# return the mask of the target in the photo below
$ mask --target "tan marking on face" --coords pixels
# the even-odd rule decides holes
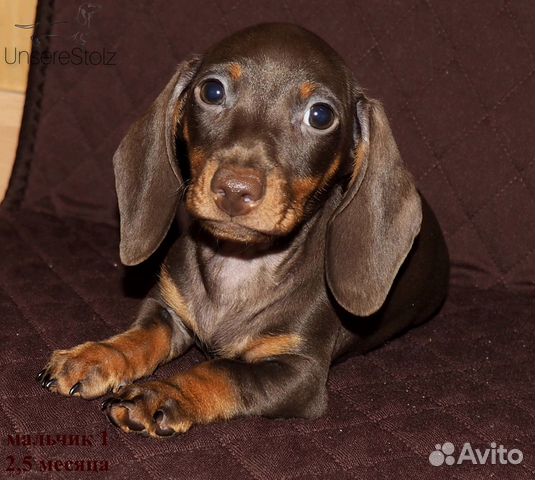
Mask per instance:
[[[322,175],[300,178],[293,181],[293,190],[297,202],[303,206],[313,193],[327,185],[330,182],[337,172],[341,163],[341,159],[340,154],[337,154],[326,172]]]
[[[284,192],[286,187],[286,183],[282,175],[278,170],[274,170],[266,177],[265,194],[261,203],[248,217],[244,217],[243,224],[254,229],[271,231],[276,228],[278,223],[283,219],[286,207],[286,202],[284,199]]]
[[[313,193],[327,185],[335,176],[341,164],[341,157],[337,155],[327,171],[322,175],[293,180],[289,185],[282,170],[275,168],[268,173],[266,177],[265,194],[258,206],[246,215],[234,218],[233,222],[252,230],[250,234],[245,231],[238,232],[232,229],[230,224],[218,227],[206,224],[204,226],[215,235],[227,240],[242,241],[253,243],[264,241],[266,237],[255,235],[254,231],[269,235],[281,236],[290,233],[303,218],[305,211],[305,205]],[[190,160],[194,174],[191,186],[188,190],[186,198],[186,205],[190,213],[199,219],[223,222],[230,222],[230,217],[219,209],[215,202],[215,197],[210,187],[213,176],[221,164],[214,160],[206,160],[202,150],[194,148],[190,155]]]
[[[310,197],[316,190],[321,181],[322,177],[318,176],[312,176],[310,177],[300,178],[293,181],[292,184],[294,195],[297,203],[303,206]]]
[[[194,147],[190,149],[189,154],[190,166],[193,174],[198,176],[204,167],[206,163],[206,156],[203,149],[200,147]]]
[[[210,188],[211,181],[218,167],[217,163],[212,161],[205,162],[205,157],[201,150],[193,149],[190,155],[190,163],[195,176],[192,180],[191,188],[188,189],[186,197],[186,206],[191,213],[201,219],[210,219],[217,218],[218,210],[214,200],[213,193]]]
[[[189,143],[190,143],[190,137],[189,126],[186,120],[183,123],[183,136],[186,142]]]
[[[305,207],[306,203],[314,193],[325,187],[335,176],[341,164],[341,158],[339,154],[337,154],[326,172],[322,175],[313,176],[296,179],[292,182],[292,188],[295,200],[293,204],[294,208],[294,223],[300,221],[305,211]]]
[[[341,156],[339,153],[335,155],[334,159],[326,173],[324,174],[322,179],[321,181],[320,188],[322,188],[328,184],[335,176],[338,171],[341,164]]]
[[[306,100],[310,98],[316,89],[318,87],[312,82],[307,81],[300,85],[300,96],[302,100]]]
[[[242,75],[242,69],[241,65],[237,63],[232,63],[229,69],[229,73],[231,77],[234,81],[236,81],[240,79]]]
[[[362,140],[355,150],[354,161],[354,166],[351,178],[351,183],[355,182],[359,174],[363,164],[364,160],[367,156],[369,151],[369,144]]]
[[[208,362],[199,365],[186,372],[175,377],[175,381],[179,388],[178,392],[180,405],[185,411],[187,417],[193,419],[199,423],[205,423],[220,419],[227,419],[237,414],[242,407],[237,390],[227,373],[222,369],[216,369]]]
[[[291,231],[289,220],[293,217],[293,210],[285,198],[286,184],[283,174],[275,169],[266,178],[265,194],[260,203],[251,213],[242,217],[237,217],[241,226],[269,234],[282,234]],[[186,205],[191,214],[201,219],[209,220],[230,221],[229,217],[216,206],[215,197],[210,188],[211,181],[219,166],[218,162],[208,161],[201,173],[194,181],[186,196]],[[255,242],[255,238],[235,238],[229,235],[228,239],[231,240]]]
[[[185,325],[193,331],[196,331],[196,323],[184,297],[171,277],[166,267],[163,266],[160,273],[160,279],[159,286],[162,297],[166,303],[176,314],[182,320]]]
[[[180,99],[177,103],[174,110],[173,115],[173,133],[176,137],[182,119],[182,115],[184,104],[184,100]]]
[[[302,344],[302,338],[296,334],[283,334],[285,335],[263,336],[252,341],[248,344],[245,350],[241,355],[246,362],[256,362],[261,361],[267,358],[285,354],[295,351]]]

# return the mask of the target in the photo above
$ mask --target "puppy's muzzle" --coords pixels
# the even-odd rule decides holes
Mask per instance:
[[[218,208],[232,217],[241,216],[248,214],[260,204],[265,192],[265,176],[254,169],[241,168],[235,167],[228,166],[219,168],[212,178],[211,185],[211,190],[214,194],[214,200]]]

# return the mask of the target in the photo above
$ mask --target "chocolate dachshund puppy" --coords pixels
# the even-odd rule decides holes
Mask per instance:
[[[103,407],[112,423],[123,430],[158,437],[185,432],[193,425],[245,415],[262,415],[270,417],[318,417],[327,407],[326,381],[331,363],[344,355],[364,353],[431,317],[443,302],[447,289],[449,266],[447,250],[438,223],[402,161],[381,104],[368,98],[338,54],[315,34],[294,25],[265,23],[231,35],[202,55],[184,61],[145,115],[132,126],[113,157],[121,222],[120,260],[128,266],[141,263],[154,253],[176,218],[182,234],[169,250],[161,268],[159,283],[150,293],[130,329],[109,339],[54,352],[38,379],[49,391],[91,399],[113,391]],[[183,354],[195,343],[207,353],[207,361],[164,381],[132,382],[153,372],[158,366]]]

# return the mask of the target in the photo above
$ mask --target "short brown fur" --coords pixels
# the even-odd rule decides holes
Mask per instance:
[[[289,24],[264,24],[234,34],[210,50],[183,63],[143,117],[134,124],[118,148],[113,159],[121,220],[121,261],[134,266],[149,258],[160,246],[174,221],[181,233],[168,248],[158,287],[150,292],[130,330],[111,339],[54,352],[49,363],[36,379],[44,388],[64,394],[93,398],[114,387],[115,393],[103,406],[111,422],[126,432],[144,433],[159,438],[187,431],[193,425],[244,415],[315,418],[326,411],[329,364],[346,353],[364,353],[430,318],[444,300],[447,290],[449,267],[447,249],[437,221],[402,162],[384,111],[379,103],[367,97],[337,53],[313,33]],[[210,354],[210,360],[165,380],[120,385],[152,372],[158,364],[184,354],[195,342]],[[322,129],[305,122],[314,102],[330,104],[334,118],[330,128]],[[223,98],[205,98],[196,93],[209,77],[221,82]],[[254,175],[246,177],[240,169],[255,170]],[[186,142],[187,152],[177,146],[177,140]]]
[[[162,266],[160,274],[160,281],[159,286],[162,297],[166,303],[180,318],[183,322],[190,330],[195,331],[195,321],[184,297],[172,279],[166,267]]]
[[[369,144],[365,142],[361,142],[358,146],[355,151],[354,162],[354,166],[351,178],[351,183],[355,182],[359,174],[363,164],[364,160],[368,154],[369,148]]]

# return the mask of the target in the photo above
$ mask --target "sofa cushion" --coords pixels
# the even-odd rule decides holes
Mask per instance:
[[[491,472],[498,478],[533,478],[535,433],[533,411],[534,354],[533,301],[529,296],[500,290],[484,291],[455,287],[439,317],[367,355],[351,358],[333,367],[328,381],[329,405],[325,416],[316,420],[272,420],[255,417],[196,427],[181,437],[162,441],[121,433],[109,424],[98,402],[50,394],[33,379],[46,362],[52,350],[117,334],[131,322],[143,291],[132,292],[132,276],[147,276],[147,271],[134,272],[118,266],[116,228],[78,219],[64,219],[24,210],[15,214],[0,212],[0,305],[2,357],[0,391],[0,430],[5,456],[13,455],[20,461],[26,455],[32,456],[37,472],[42,460],[64,461],[89,459],[109,463],[109,479],[148,478],[241,478],[245,479],[334,478],[390,479],[395,478],[488,478]],[[491,442],[522,450],[524,459],[521,465],[486,465],[431,466],[428,459],[436,444],[451,441],[456,447],[456,455],[465,441],[477,448],[489,448]],[[93,446],[41,445],[46,436],[65,435],[93,435]],[[184,357],[156,371],[156,378],[163,378],[203,360],[201,353],[193,350]],[[32,445],[10,445],[18,433],[20,443],[31,435]],[[99,444],[104,429],[108,437],[108,446]]]

